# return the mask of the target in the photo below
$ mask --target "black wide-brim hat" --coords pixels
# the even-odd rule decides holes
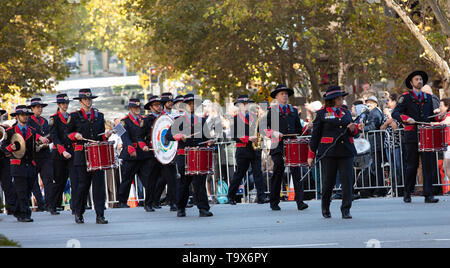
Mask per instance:
[[[250,99],[248,95],[240,95],[236,101],[235,100],[234,105],[236,105],[240,103],[255,103],[255,101]]]
[[[135,107],[139,108],[141,107],[141,103],[139,99],[130,99],[127,107],[129,108],[131,107]]]
[[[413,89],[413,86],[411,84],[412,79],[416,76],[418,75],[422,77],[423,81],[423,85],[426,85],[428,81],[429,78],[426,72],[418,70],[413,72],[406,78],[405,83],[406,87],[409,89]]]
[[[347,92],[343,91],[341,87],[337,86],[330,86],[326,91],[326,92],[323,96],[324,100],[331,100],[337,98],[341,96],[347,96],[348,94]]]
[[[157,96],[153,96],[149,98],[149,101],[146,105],[145,103],[144,109],[149,110],[150,110],[150,106],[155,102],[160,102],[161,104],[161,98],[160,98]]]
[[[200,102],[201,102],[201,99],[200,99],[193,94],[188,94],[184,96],[184,98],[183,102],[186,103],[190,102],[191,101],[196,101],[196,100]]]
[[[80,89],[79,92],[79,96],[74,98],[74,100],[89,99],[94,99],[98,97],[99,96],[94,96],[91,91],[91,89]]]
[[[7,111],[2,109],[0,111],[0,116],[6,114]]]
[[[163,93],[161,96],[161,102],[164,103],[172,101],[172,102],[174,101],[172,93]]]
[[[283,84],[279,84],[270,94],[270,95],[272,98],[276,98],[276,95],[280,92],[286,91],[287,92],[289,97],[293,95],[294,95],[294,90],[290,88]]]
[[[184,100],[184,96],[182,95],[177,96],[173,101],[175,105],[177,103],[179,102],[183,102]]]
[[[24,114],[28,115],[32,115],[35,113],[32,113],[26,105],[20,105],[16,107],[15,112],[10,114],[11,117],[15,117],[17,115]]]
[[[54,102],[58,104],[63,103],[70,103],[70,100],[67,94],[58,94],[56,97],[56,102]]]
[[[40,106],[45,107],[49,105],[44,103],[43,103],[41,98],[33,98],[32,100],[31,98],[30,105],[27,107],[30,108],[36,106]]]

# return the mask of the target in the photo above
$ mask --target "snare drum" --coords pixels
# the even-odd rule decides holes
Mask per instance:
[[[284,140],[284,159],[286,167],[308,167],[308,155],[310,138],[298,138],[296,139],[292,139]]]
[[[117,164],[114,153],[114,141],[110,142],[88,143],[84,145],[85,149],[86,162],[87,166],[87,170],[88,172],[100,170],[106,170],[116,168]]]
[[[185,150],[185,156],[186,154],[185,163],[186,164],[185,171],[185,175],[210,175],[214,174],[213,156],[214,148],[204,147],[186,147]]]
[[[447,149],[446,136],[448,131],[446,125],[428,125],[430,126],[423,125],[418,126],[419,140],[419,152],[437,152],[446,151]]]

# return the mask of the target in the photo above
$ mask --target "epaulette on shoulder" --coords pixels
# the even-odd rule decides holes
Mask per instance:
[[[12,130],[14,126],[12,126],[8,128],[7,127],[6,131]]]
[[[403,95],[410,95],[410,92],[409,91],[402,94]]]

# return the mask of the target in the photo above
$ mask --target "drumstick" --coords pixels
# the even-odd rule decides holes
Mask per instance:
[[[84,138],[81,140],[93,143],[99,143],[99,141],[92,140]]]
[[[431,125],[434,123],[430,122],[420,122],[416,121],[415,123],[418,124],[427,125]]]

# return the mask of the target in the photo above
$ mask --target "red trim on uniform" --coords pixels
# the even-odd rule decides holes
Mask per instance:
[[[93,110],[91,107],[90,113],[91,117],[91,121],[93,121],[95,119],[95,115]],[[88,120],[87,114],[85,113],[84,109],[80,109],[85,119]]]
[[[33,159],[32,162],[33,166],[36,166],[36,163]]]
[[[21,163],[21,159],[11,159],[10,161],[11,165],[20,165]]]
[[[136,152],[136,149],[132,146],[128,146],[128,152],[130,155],[135,152]]]
[[[402,115],[400,116],[403,122],[405,122],[409,119],[412,118],[406,115]]]
[[[75,151],[83,151],[83,145],[75,145],[74,148]]]
[[[243,148],[247,146],[247,144],[245,143],[236,143],[236,148]]]
[[[13,152],[14,152],[11,147],[12,147],[13,144],[11,144],[5,148],[7,149],[7,150],[12,153]]]
[[[270,138],[271,138],[274,132],[274,130],[270,129],[265,129],[264,131],[267,137]]]
[[[350,143],[354,143],[354,138],[352,137],[349,138]]]
[[[147,146],[145,142],[138,142],[139,147],[143,150],[144,147]]]
[[[308,149],[308,158],[310,159],[314,159],[315,157],[315,153],[310,149],[312,148],[308,147],[309,151]]]
[[[67,121],[64,116],[59,110],[58,113],[57,113],[61,121],[65,124],[67,124]]]
[[[60,155],[62,155],[65,151],[66,153],[66,149],[64,148],[65,147],[58,144],[57,147],[57,149]]]
[[[359,131],[359,124],[355,124],[355,129],[352,134],[354,136],[358,135]]]
[[[413,125],[409,125],[405,126],[404,130],[407,131],[414,131],[415,130],[415,126]]]
[[[333,143],[334,139],[333,137],[322,137],[321,142],[322,143],[328,144],[329,143]]]
[[[185,150],[183,149],[178,149],[177,151],[177,155],[185,155]]]
[[[76,141],[76,140],[75,136],[79,133],[76,132],[74,132],[70,134],[69,133],[68,137],[70,140],[75,141]]]
[[[249,141],[249,136],[244,136],[243,138],[238,138],[243,142],[241,143],[247,144]]]

